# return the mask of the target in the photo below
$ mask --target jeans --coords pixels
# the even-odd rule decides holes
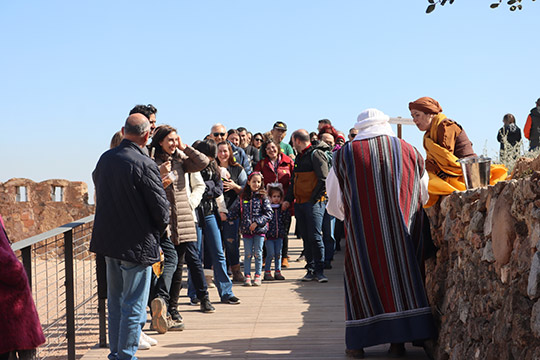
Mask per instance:
[[[324,244],[322,234],[323,219],[326,205],[326,201],[319,201],[314,204],[308,201],[308,202],[300,204],[295,204],[295,215],[297,222],[297,227],[304,243],[304,253],[307,263],[305,267],[310,273],[317,274],[323,274],[324,270]]]
[[[323,218],[323,230],[322,228],[323,235],[324,251],[325,249],[324,256],[324,262],[328,264],[332,261],[334,256],[336,245],[336,241],[333,235],[335,226],[336,219],[332,216],[325,210]]]
[[[108,321],[110,354],[107,356],[111,360],[138,359],[134,356],[138,348],[140,335],[142,326],[146,323],[146,304],[148,300],[150,284],[151,267],[126,261],[106,257],[108,292]]]
[[[214,215],[210,215],[203,217],[204,225],[198,223],[197,230],[197,237],[202,236],[202,240],[201,242],[208,251],[206,252],[209,256],[213,267],[215,284],[221,299],[223,301],[228,299],[234,295],[232,291],[232,282],[227,273],[225,255],[224,255],[220,232]],[[188,295],[192,299],[196,297],[196,291],[192,280],[188,284]]]
[[[283,244],[283,239],[279,238],[277,239],[266,239],[265,244],[267,251],[267,255],[265,261],[265,271],[268,272],[271,270],[271,263],[273,258],[275,261],[275,271],[281,271],[281,256]]]
[[[262,269],[262,251],[264,240],[264,236],[258,235],[253,235],[252,237],[248,237],[244,236],[244,248],[245,252],[244,267],[244,271],[245,275],[251,275],[251,261],[252,257],[255,257],[255,275],[261,275]]]
[[[227,262],[229,266],[233,266],[238,265],[240,261],[239,244],[239,238],[238,234],[239,226],[239,219],[232,221],[228,221],[222,222],[222,238],[224,246],[226,258]]]
[[[159,296],[168,304],[169,302],[171,285],[176,268],[177,270],[178,256],[175,247],[170,238],[163,236],[160,241],[160,246],[164,255],[164,260],[163,273],[158,279],[152,271],[152,277],[149,301],[151,301]]]
[[[190,241],[192,242],[184,242],[175,246],[179,260],[178,265],[172,279],[170,294],[169,309],[177,309],[179,295],[182,287],[182,279],[183,257],[185,261],[188,267],[191,281],[197,296],[200,300],[208,296],[207,286],[204,275],[204,272],[198,249],[197,242]]]

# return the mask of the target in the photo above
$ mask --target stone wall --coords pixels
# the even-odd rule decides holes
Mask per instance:
[[[435,245],[439,248],[436,258],[429,259],[426,264],[426,287],[440,330],[436,359],[540,359],[540,183],[540,173],[535,172],[530,178],[506,181],[490,187],[455,193],[447,197],[428,210]]]
[[[94,205],[88,205],[88,188],[84,182],[73,182],[58,179],[48,180],[37,183],[29,179],[13,178],[4,183],[0,183],[0,213],[3,217],[10,240],[14,242],[39,234],[90,215],[94,213]],[[62,188],[63,198],[59,201],[54,201],[52,194],[54,187]],[[18,201],[17,189],[22,187],[26,189],[27,201]]]

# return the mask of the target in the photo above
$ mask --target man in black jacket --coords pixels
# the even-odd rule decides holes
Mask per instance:
[[[96,192],[96,210],[90,250],[105,256],[107,267],[110,359],[133,359],[138,348],[141,329],[146,321],[146,306],[148,299],[152,264],[160,260],[158,247],[159,239],[169,222],[169,203],[166,197],[157,165],[142,150],[146,143],[150,134],[150,123],[143,114],[133,114],[128,117],[122,130],[124,139],[119,146],[104,153],[99,160],[93,175]]]

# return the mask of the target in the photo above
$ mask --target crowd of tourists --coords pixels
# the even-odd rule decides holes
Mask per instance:
[[[228,129],[222,124],[216,124],[193,145],[185,144],[176,128],[170,125],[156,125],[157,109],[151,105],[137,105],[130,112],[121,131],[113,135],[110,149],[101,156],[92,175],[96,192],[96,210],[90,249],[97,254],[98,296],[108,298],[109,359],[135,359],[137,349],[147,349],[158,343],[141,330],[146,326],[148,306],[152,318],[150,328],[160,333],[184,330],[184,323],[177,306],[183,279],[183,264],[187,265],[187,290],[191,305],[197,305],[203,313],[215,313],[207,288],[215,286],[222,304],[239,305],[242,301],[233,293],[233,282],[248,286],[263,286],[264,282],[285,280],[282,269],[289,266],[288,239],[292,216],[297,220],[295,232],[302,238],[306,272],[301,281],[329,282],[324,270],[332,268],[333,256],[341,238],[345,238],[345,268],[346,354],[351,357],[364,358],[364,347],[390,342],[389,353],[394,356],[405,356],[404,342],[412,342],[425,348],[431,358],[436,332],[424,285],[424,260],[435,253],[424,208],[434,205],[440,196],[464,189],[463,176],[456,164],[457,159],[476,155],[462,126],[445,116],[437,100],[425,97],[410,103],[409,108],[415,124],[424,134],[425,160],[415,148],[394,135],[387,115],[376,109],[366,109],[346,135],[337,130],[328,119],[319,120],[316,133],[299,128],[287,139],[287,124],[277,120],[268,132],[251,134],[246,128]],[[0,359],[35,348],[44,341],[26,279],[21,279],[26,285],[20,293],[8,292],[29,302],[27,318],[11,312],[3,324],[24,324],[32,338],[15,339],[0,347]],[[506,179],[506,168],[492,165],[490,184]],[[4,235],[0,255],[17,262]],[[6,306],[7,290],[0,293],[0,306]],[[23,269],[15,266],[20,276]],[[243,262],[240,252],[243,241]]]

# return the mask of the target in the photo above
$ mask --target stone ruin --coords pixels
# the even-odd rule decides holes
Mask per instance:
[[[56,179],[48,180],[37,183],[29,179],[13,178],[0,184],[0,214],[3,218],[10,241],[15,242],[47,231],[93,214],[95,210],[93,205],[88,204],[88,188],[85,182],[71,182],[66,180]]]
[[[540,172],[533,172],[532,176],[501,182],[493,186],[454,193],[441,199],[435,206],[427,210],[431,222],[433,241],[439,249],[435,258],[428,259],[426,263],[426,288],[439,328],[437,359],[517,359],[524,360],[540,358]]]

